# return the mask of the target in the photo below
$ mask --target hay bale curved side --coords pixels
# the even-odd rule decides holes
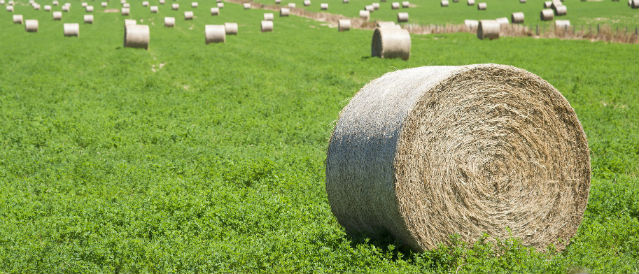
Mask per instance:
[[[543,9],[540,13],[540,20],[544,21],[548,21],[553,20],[554,16],[553,10],[551,9]]]
[[[339,19],[338,22],[338,31],[343,32],[341,31],[346,31],[350,30],[351,26],[351,20],[349,19]]]
[[[225,24],[224,22],[225,31],[227,35],[237,35],[238,33],[238,24],[234,22],[226,22]]]
[[[205,42],[206,44],[213,43],[224,43],[226,38],[226,30],[224,25],[205,25]]]
[[[272,32],[273,30],[273,21],[263,21],[265,20],[261,21],[261,32]]]
[[[92,15],[84,15],[83,18],[83,22],[86,24],[93,24],[94,20],[94,16]]]
[[[511,16],[511,22],[514,24],[519,24],[524,23],[524,13],[522,12],[513,12]]]
[[[175,25],[175,18],[173,17],[165,17],[164,20],[164,26],[167,27],[174,27]]]
[[[28,19],[24,21],[25,29],[26,32],[37,32],[39,27],[38,20],[34,19]]]
[[[409,18],[409,14],[406,12],[399,12],[397,15],[397,21],[401,23],[402,22],[408,22]]]
[[[64,23],[63,26],[63,33],[65,37],[79,37],[79,24],[77,23]]]
[[[483,64],[455,67],[423,67],[390,72],[364,86],[342,111],[331,137],[326,157],[326,189],[332,212],[349,234],[381,237],[389,234],[401,244],[420,251],[436,248],[438,244],[449,243],[451,235],[458,234],[464,242],[475,242],[486,232],[490,239],[516,237],[525,245],[544,250],[551,243],[561,250],[566,246],[580,224],[587,202],[590,184],[590,160],[586,136],[574,111],[565,98],[550,84],[534,74],[511,66]]]
[[[23,16],[21,14],[17,14],[12,16],[12,20],[14,24],[22,24],[23,22]]]
[[[148,25],[125,24],[124,29],[124,47],[139,48],[148,49],[150,40],[150,31]]]
[[[500,23],[495,20],[480,20],[477,29],[477,37],[482,40],[486,38],[491,40],[499,38],[500,30],[501,26]]]
[[[379,27],[374,30],[371,46],[371,54],[373,57],[388,58],[400,58],[404,60],[408,60],[410,56],[411,40],[409,32],[398,27]]]

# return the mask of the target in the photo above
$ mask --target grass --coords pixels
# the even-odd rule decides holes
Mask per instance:
[[[371,13],[370,20],[397,21],[397,12],[409,12],[409,24],[463,24],[465,19],[492,19],[503,17],[510,19],[513,12],[525,12],[525,25],[533,27],[538,24],[542,27],[548,28],[554,22],[550,21],[541,21],[539,14],[543,7],[544,0],[529,0],[523,5],[517,0],[477,0],[476,3],[487,2],[487,9],[482,11],[477,10],[477,5],[468,6],[464,0],[455,3],[450,0],[449,7],[444,8],[440,7],[440,0],[425,0],[409,1],[417,7],[407,9],[391,10],[391,2],[403,2],[399,0],[390,0],[384,2],[369,0],[352,0],[347,4],[343,4],[341,0],[312,0],[311,5],[307,7],[303,7],[303,0],[293,0],[289,1],[283,0],[281,5],[285,6],[290,2],[296,3],[296,7],[320,12],[320,3],[329,3],[329,8],[326,12],[341,14],[350,17],[359,17],[359,11],[374,2],[380,3],[380,10]],[[624,31],[633,32],[638,25],[639,17],[638,11],[627,6],[627,1],[619,1],[615,2],[610,0],[590,1],[567,0],[563,3],[567,6],[567,15],[555,17],[557,19],[570,20],[572,25],[580,29],[586,27],[606,24]],[[274,4],[274,0],[253,0],[258,3],[268,4]]]
[[[53,22],[49,13],[31,10],[22,2],[15,11],[40,20],[39,33],[25,33],[22,25],[11,25],[11,13],[0,13],[0,162],[0,272],[223,272],[286,271],[321,272],[564,272],[584,268],[599,273],[639,271],[639,135],[639,71],[639,45],[513,37],[481,42],[471,34],[412,36],[412,58],[408,61],[369,58],[371,31],[356,30],[341,33],[301,17],[276,18],[274,33],[259,33],[262,10],[243,11],[239,5],[227,4],[218,18],[207,14],[212,2],[201,2],[194,21],[183,21],[184,1],[179,12],[169,10],[170,0],[155,17],[138,4],[132,3],[132,17],[151,25],[151,43],[149,51],[122,48],[122,15],[102,13],[97,1],[94,25],[81,24],[80,39],[62,37],[63,22],[82,22],[80,2],[72,1],[72,12]],[[349,238],[331,214],[324,188],[324,159],[329,136],[340,111],[363,85],[389,71],[425,65],[458,65],[488,62],[515,65],[541,76],[561,91],[575,109],[587,133],[592,159],[593,178],[589,203],[581,227],[565,252],[538,252],[521,246],[514,238],[497,243],[456,244],[420,254],[397,248],[391,242]],[[238,21],[240,35],[227,37],[227,43],[204,45],[204,24]],[[162,28],[163,16],[176,16],[175,29]]]

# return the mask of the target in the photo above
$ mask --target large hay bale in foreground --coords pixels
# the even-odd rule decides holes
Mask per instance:
[[[476,242],[486,232],[488,239],[518,237],[524,245],[544,250],[550,243],[563,250],[577,230],[586,207],[590,184],[590,160],[586,136],[573,109],[565,98],[550,84],[534,74],[511,66],[484,64],[465,66],[423,67],[390,72],[364,86],[342,111],[331,137],[326,157],[326,189],[332,212],[350,235],[380,238],[389,235],[401,244],[418,251],[428,250],[450,242],[450,236],[456,234],[465,242]]]
[[[148,25],[125,25],[124,38],[124,47],[143,48],[148,50],[150,39],[150,33]]]
[[[511,16],[511,22],[514,24],[520,24],[524,23],[524,13],[522,12],[513,12]]]
[[[74,37],[79,37],[79,24],[77,23],[64,23],[63,26],[63,33],[65,37],[71,37],[76,36]]]
[[[548,21],[553,20],[554,16],[553,10],[551,9],[543,9],[540,13],[540,19],[543,21]]]
[[[499,38],[500,31],[501,25],[498,21],[494,20],[480,20],[478,25],[477,32],[477,37],[480,39],[489,39],[491,40]]]
[[[225,31],[227,35],[237,35],[238,33],[238,24],[234,22],[226,22],[228,23],[224,23]]]
[[[223,25],[205,25],[205,42],[206,44],[213,43],[224,43],[226,38],[226,33],[225,26]]]
[[[374,32],[371,45],[371,54],[373,57],[388,58],[400,58],[404,60],[408,60],[410,55],[411,41],[410,35],[408,31],[397,27],[377,27]]]
[[[339,32],[346,31],[350,30],[351,26],[351,20],[349,19],[339,19],[338,22],[338,30]]]
[[[38,20],[34,19],[28,19],[24,21],[25,29],[26,32],[37,32],[39,27]]]

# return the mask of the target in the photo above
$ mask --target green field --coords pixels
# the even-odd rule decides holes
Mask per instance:
[[[275,18],[274,33],[259,33],[263,10],[244,10],[228,2],[218,18],[207,13],[213,1],[201,2],[194,21],[184,21],[182,15],[190,2],[181,2],[181,11],[170,11],[168,1],[155,16],[133,1],[131,17],[151,25],[150,50],[122,48],[123,16],[102,13],[97,0],[94,25],[81,24],[80,38],[63,38],[62,22],[80,22],[83,14],[79,1],[72,1],[71,13],[64,14],[61,22],[51,20],[51,14],[18,4],[14,13],[40,19],[39,33],[25,33],[22,25],[11,25],[11,13],[0,11],[0,222],[0,272],[45,273],[78,272],[269,272],[292,271],[317,272],[564,272],[584,268],[596,273],[639,272],[639,46],[631,44],[506,37],[491,41],[477,40],[473,34],[413,35],[410,61],[370,58],[371,31],[355,30],[340,33],[319,23],[297,17]],[[349,238],[332,215],[324,187],[324,163],[329,137],[341,109],[363,85],[387,72],[404,68],[431,65],[460,65],[479,63],[503,63],[529,70],[555,85],[574,107],[589,139],[593,174],[589,203],[580,229],[564,252],[537,252],[524,247],[511,238],[499,244],[480,243],[470,246],[460,243],[424,253],[412,253],[389,242]],[[239,36],[228,36],[225,44],[204,45],[204,24],[239,22]],[[176,16],[176,29],[163,28],[163,16]]]
[[[532,27],[538,24],[545,26],[553,23],[540,21],[539,14],[543,7],[544,0],[529,0],[523,5],[517,0],[476,0],[476,3],[487,2],[487,9],[482,11],[477,10],[477,5],[468,6],[465,0],[461,0],[457,3],[450,2],[449,7],[441,8],[439,0],[414,0],[409,2],[416,6],[406,9],[402,8],[395,10],[391,10],[391,2],[402,2],[402,0],[390,0],[384,2],[369,0],[352,0],[347,4],[343,4],[341,0],[311,0],[311,6],[303,7],[303,0],[282,0],[281,6],[286,6],[289,2],[296,3],[296,8],[303,8],[313,11],[320,12],[320,3],[328,3],[329,8],[326,12],[341,14],[350,17],[359,17],[359,11],[374,2],[380,3],[380,10],[371,13],[370,20],[396,21],[397,12],[409,12],[409,24],[463,24],[465,19],[493,19],[506,16],[510,21],[510,17],[513,12],[525,12],[525,25]],[[619,27],[622,32],[627,27],[629,32],[634,31],[635,27],[639,26],[639,12],[627,6],[627,1],[614,2],[610,0],[593,1],[583,2],[579,0],[565,0],[564,4],[567,6],[567,15],[555,17],[557,19],[570,20],[572,25],[580,29],[585,26],[607,25]],[[253,0],[256,2],[274,5],[274,0]]]

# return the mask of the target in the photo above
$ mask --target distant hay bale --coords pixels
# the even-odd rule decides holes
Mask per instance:
[[[198,2],[192,2],[191,5],[192,8],[198,8],[199,5]]]
[[[174,27],[175,25],[175,18],[173,17],[165,17],[164,20],[164,26],[167,27]]]
[[[43,9],[45,11],[51,11],[51,9],[52,9],[50,5],[45,5]]]
[[[90,6],[85,7],[85,12],[86,12],[90,13],[94,11],[94,7],[92,5],[88,5]]]
[[[490,39],[491,40],[499,38],[500,30],[500,23],[495,20],[480,20],[479,23],[477,30],[477,37],[482,40],[486,39]]]
[[[271,21],[263,21],[265,20],[261,21],[261,32],[272,32],[273,30],[273,22]]]
[[[79,24],[77,23],[64,23],[63,26],[63,33],[65,37],[73,37],[71,36],[79,37]]]
[[[511,14],[511,22],[514,24],[520,24],[524,23],[524,13],[522,12],[515,12]]]
[[[217,7],[221,9],[224,8],[224,3],[217,3]]]
[[[294,3],[288,3],[288,7],[291,8],[296,8],[296,4]]]
[[[34,19],[28,19],[24,21],[25,29],[26,32],[37,32],[38,30],[38,20]]]
[[[130,13],[130,9],[128,8],[124,8],[123,6],[120,11],[121,15],[126,16],[128,16]]]
[[[174,10],[179,10],[179,5],[178,3],[174,3],[171,5],[171,9]]]
[[[338,30],[339,32],[346,31],[350,30],[351,26],[351,20],[349,19],[339,19],[338,22]]]
[[[349,2],[349,0],[342,0],[343,4],[348,4]]]
[[[554,10],[558,7],[561,6],[563,6],[563,3],[561,1],[557,0],[553,0],[552,2],[551,0],[551,4],[550,8]]]
[[[588,143],[583,129],[574,110],[560,92],[539,76],[515,67],[491,64],[420,67],[390,72],[364,86],[340,113],[328,145],[325,170],[327,198],[333,214],[349,235],[381,239],[389,235],[400,245],[419,251],[431,250],[442,244],[450,244],[453,235],[471,245],[487,234],[489,242],[499,239],[516,238],[524,245],[543,251],[551,244],[559,250],[564,249],[581,224],[589,195],[591,170]]]
[[[250,9],[251,8],[251,4],[249,3],[244,3],[243,6],[244,9]]]
[[[13,15],[12,20],[14,24],[23,24],[23,16],[19,14],[15,14],[17,15]]]
[[[408,1],[403,1],[402,4],[402,8],[409,8],[410,6],[410,2]]]
[[[449,5],[449,1],[447,0],[441,0],[440,5],[442,7],[448,7]]]
[[[84,15],[83,18],[83,22],[86,24],[93,24],[94,18],[94,16],[92,15]]]
[[[88,3],[86,2],[82,2],[81,5],[84,9],[86,6],[88,6]]]
[[[475,0],[467,0],[467,4],[468,6],[472,6],[475,5]]]
[[[504,25],[508,25],[510,23],[508,19],[509,18],[503,17],[499,17],[501,18],[496,18],[495,21],[496,21],[501,25],[499,26]]]
[[[395,23],[396,22],[388,21],[377,21],[376,24],[376,28],[390,28],[401,29],[401,26]]]
[[[134,19],[125,19],[124,22],[125,26],[132,25],[136,25],[137,23],[138,22]]]
[[[125,3],[121,5],[123,6],[122,7],[126,8],[130,8],[130,4],[129,3]]]
[[[528,1],[524,0],[520,0],[518,1],[522,4],[524,4]]]
[[[59,5],[59,1],[55,0],[57,1],[52,1],[52,5],[54,6],[58,6]]]
[[[401,23],[402,22],[408,22],[409,18],[409,14],[406,12],[399,12],[397,15],[397,21]]]
[[[184,14],[184,19],[187,20],[192,20],[194,16],[193,12],[191,11],[185,11]]]
[[[219,8],[214,7],[210,9],[210,12],[212,16],[216,16],[220,14],[220,12]]]
[[[274,16],[273,13],[264,13],[263,16],[264,19],[263,20],[273,21],[274,20]]]
[[[478,20],[474,20],[466,19],[465,21],[464,19],[464,24],[468,29],[472,31],[472,30],[476,30],[478,28],[479,22]]]
[[[33,6],[32,6],[34,10],[40,10],[40,5],[39,4],[35,4],[34,2]]]
[[[328,8],[328,3],[321,3],[320,5],[320,9],[323,10],[327,10]]]
[[[390,27],[379,27],[374,30],[371,46],[371,54],[373,57],[388,58],[400,58],[404,60],[408,60],[410,56],[411,40],[410,35],[408,31],[400,28]]]
[[[309,0],[304,0],[303,3],[304,6],[310,6],[311,5],[311,1]]]
[[[359,16],[360,18],[365,20],[369,20],[370,16],[370,12],[366,10],[360,10],[359,12]]]
[[[148,25],[139,25],[125,25],[124,40],[124,47],[139,48],[143,48],[148,50],[150,38],[150,33]]]
[[[10,6],[6,6],[6,8],[5,8],[7,12],[14,12],[14,7],[9,5]]]
[[[158,13],[159,9],[159,7],[157,6],[150,6],[150,12],[153,13]]]
[[[52,14],[53,21],[54,20],[61,20],[62,18],[62,12],[58,11],[54,11]]]
[[[278,4],[278,6],[281,2],[281,0],[275,0],[275,4]]]
[[[540,13],[540,19],[543,21],[548,21],[553,20],[554,16],[553,10],[551,9],[543,9]]]
[[[569,20],[555,20],[555,29],[558,31],[567,31],[571,25]]]
[[[63,5],[61,8],[62,11],[65,12],[69,12],[70,10],[70,6],[68,5]]]
[[[227,35],[237,35],[238,33],[238,24],[233,22],[226,22],[228,23],[224,23],[225,31]]]
[[[162,5],[163,5],[167,2],[164,0],[158,0],[158,3]]]
[[[379,10],[380,6],[380,4],[376,2],[375,2],[371,4],[374,9],[375,10]]]
[[[282,17],[288,17],[290,13],[290,9],[288,8],[280,8],[279,16]]]
[[[365,10],[369,12],[370,13],[374,11],[374,7],[371,5],[366,5],[365,8]]]
[[[214,43],[224,43],[226,38],[226,33],[225,26],[223,25],[205,25],[205,44]]]
[[[555,14],[558,16],[562,16],[567,14],[567,7],[564,5],[560,6],[557,6],[554,10]]]
[[[391,8],[394,9],[399,9],[400,7],[400,3],[398,2],[392,2],[391,4]]]
[[[552,4],[552,2],[550,1],[545,1],[543,4],[543,8],[546,9],[551,8]]]
[[[479,10],[486,10],[487,8],[487,3],[483,2],[479,2],[481,3],[478,3],[477,8]]]
[[[101,7],[105,8],[106,6],[107,8],[108,3],[106,2],[101,2]]]
[[[143,1],[142,4],[143,7],[148,7],[149,6],[149,2],[147,1]]]

